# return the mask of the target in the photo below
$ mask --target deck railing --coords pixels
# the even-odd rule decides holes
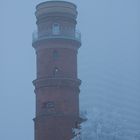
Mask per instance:
[[[32,37],[32,39],[33,43],[39,40],[49,39],[53,39],[57,38],[62,39],[70,39],[75,40],[79,42],[81,42],[81,33],[77,31],[74,32],[76,33],[63,33],[59,32],[58,34],[52,34],[54,33],[48,34],[43,33],[45,34],[39,34],[38,31],[34,31]]]

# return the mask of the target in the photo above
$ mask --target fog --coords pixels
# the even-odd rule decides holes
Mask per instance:
[[[123,130],[127,130],[126,134],[131,133],[128,139],[134,140],[135,136],[135,132],[140,134],[140,54],[140,1],[138,0],[69,0],[70,2],[74,2],[78,7],[78,23],[77,27],[80,31],[82,35],[82,44],[78,54],[78,73],[79,77],[82,81],[80,97],[80,105],[81,111],[86,111],[87,118],[92,122],[97,115],[101,113],[106,117],[110,112],[113,120],[121,120],[120,124],[124,121]],[[35,53],[32,47],[32,33],[36,28],[36,20],[34,14],[36,4],[43,1],[39,0],[21,1],[17,0],[9,1],[1,0],[0,9],[0,15],[1,19],[0,26],[0,45],[1,49],[0,54],[0,62],[1,66],[0,75],[1,75],[0,82],[0,139],[5,140],[11,139],[30,140],[34,140],[34,128],[32,119],[34,118],[35,106],[35,101],[34,88],[31,81],[34,80],[36,76],[36,70]],[[94,132],[89,130],[95,126],[89,121],[83,127],[84,134],[88,135]],[[119,114],[120,117],[116,118],[111,112]],[[90,140],[95,136],[91,136]]]

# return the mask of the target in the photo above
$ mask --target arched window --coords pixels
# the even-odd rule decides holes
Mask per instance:
[[[60,34],[60,25],[58,23],[54,23],[52,27],[52,31],[53,35],[57,35]]]
[[[53,71],[53,76],[57,76],[59,71],[59,70],[56,66]]]
[[[57,60],[59,56],[58,51],[54,50],[53,53],[53,60]]]
[[[44,109],[49,113],[53,113],[55,110],[55,103],[52,101],[47,101],[49,102],[44,102],[42,105],[43,110]]]

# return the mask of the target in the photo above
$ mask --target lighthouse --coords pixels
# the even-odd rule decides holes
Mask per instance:
[[[73,137],[73,129],[78,127],[79,123],[79,94],[80,92],[79,87],[82,81],[78,79],[77,68],[77,58],[78,50],[81,45],[81,34],[76,31],[77,17],[77,9],[76,5],[70,2],[62,1],[47,1],[41,3],[36,6],[36,10],[35,14],[36,18],[37,30],[33,34],[33,41],[32,46],[34,47],[36,54],[36,78],[33,82],[35,87],[36,105],[36,110],[35,114],[34,123],[35,140],[71,140]]]

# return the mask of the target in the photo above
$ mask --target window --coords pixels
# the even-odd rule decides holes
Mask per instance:
[[[48,113],[52,113],[55,112],[55,103],[52,101],[47,101],[49,102],[44,102],[42,105],[43,110],[44,108]]]
[[[57,76],[57,75],[59,71],[59,70],[56,66],[53,71],[53,76]]]
[[[57,35],[60,34],[60,27],[58,23],[54,23],[52,29],[53,35]]]
[[[54,102],[50,101],[46,103],[46,108],[48,109],[56,107],[54,106]]]
[[[52,101],[47,101],[49,102],[45,102],[42,104],[42,108],[46,109],[50,109],[55,108],[54,102]]]
[[[56,60],[57,60],[59,56],[58,51],[54,50],[53,53],[53,59]]]

